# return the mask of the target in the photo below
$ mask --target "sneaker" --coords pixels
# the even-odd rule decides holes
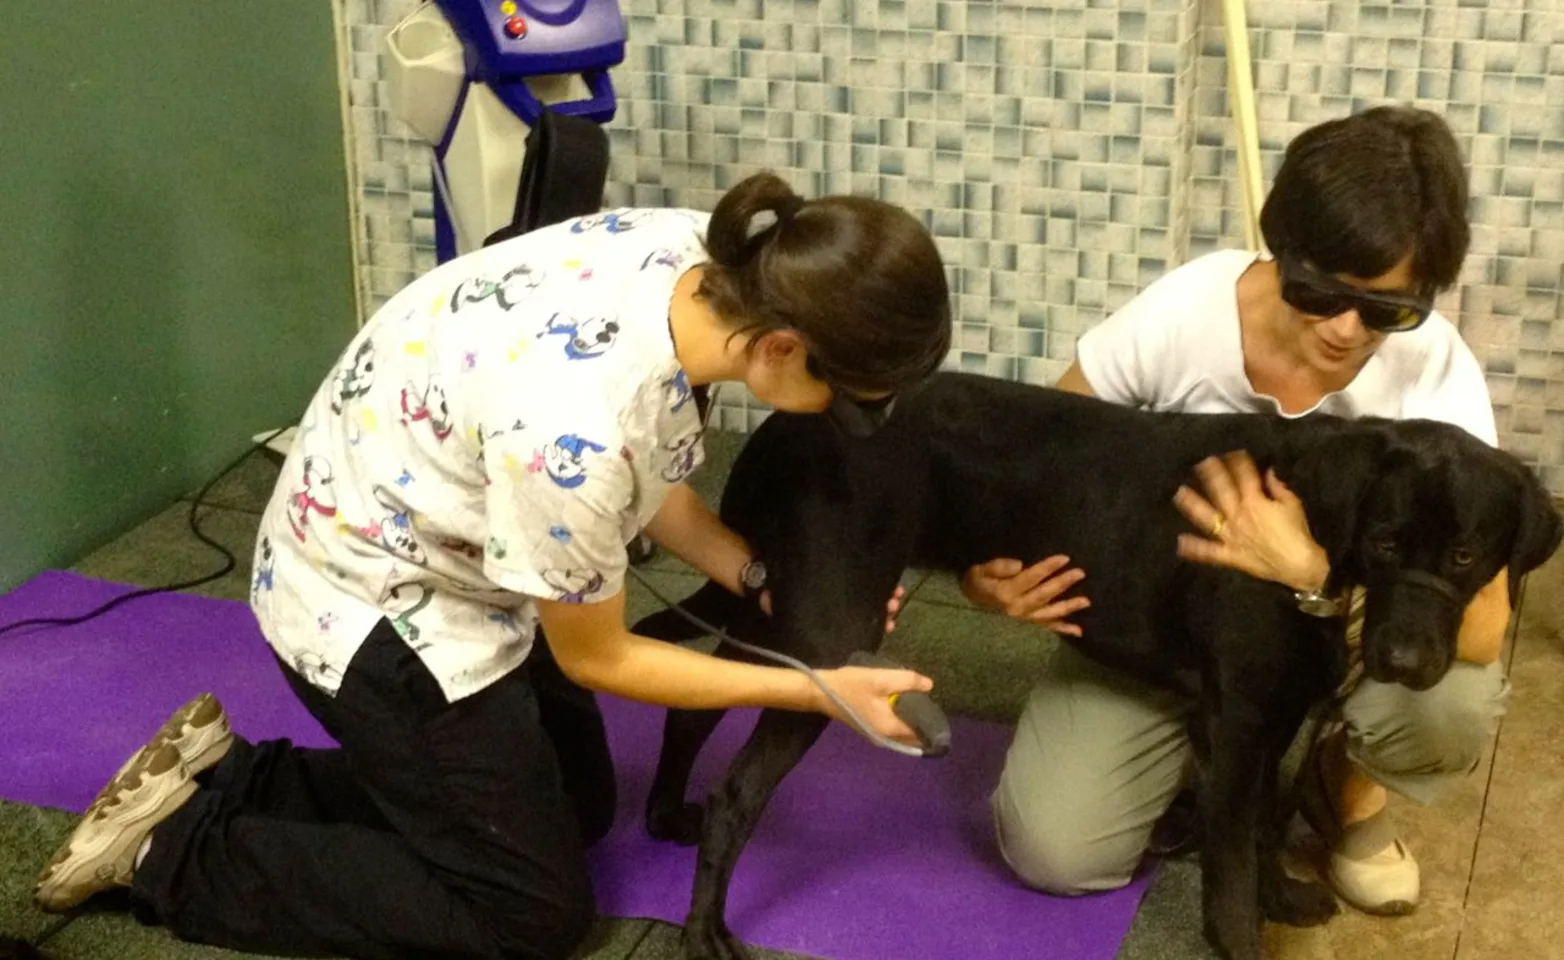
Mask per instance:
[[[33,899],[44,910],[61,913],[100,893],[130,884],[139,850],[154,828],[181,807],[198,789],[179,753],[170,742],[140,750],[125,770],[107,785],[38,878]]]
[[[1420,894],[1420,871],[1418,863],[1398,838],[1383,850],[1365,859],[1353,859],[1333,848],[1326,871],[1327,881],[1341,898],[1362,912],[1378,916],[1401,916],[1411,914],[1416,910]]]
[[[166,743],[174,746],[192,777],[216,765],[227,754],[233,743],[233,736],[228,719],[219,701],[211,693],[202,693],[175,711],[154,734],[146,744],[131,756],[110,781],[116,780],[131,768],[146,753]],[[91,815],[98,801],[93,802],[84,815]]]
[[[1362,912],[1378,916],[1404,916],[1416,911],[1420,895],[1420,867],[1413,855],[1394,834],[1386,812],[1379,813],[1365,821],[1343,828],[1322,767],[1322,743],[1316,742],[1299,772],[1296,788],[1302,815],[1310,827],[1331,846],[1324,872],[1325,879],[1340,898]],[[1365,846],[1366,841],[1376,848],[1372,853],[1355,852],[1350,857],[1346,851]]]

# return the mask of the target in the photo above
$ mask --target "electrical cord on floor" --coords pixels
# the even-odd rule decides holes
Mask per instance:
[[[756,656],[802,672],[846,715],[859,733],[876,745],[907,756],[918,757],[927,756],[924,748],[901,743],[883,736],[876,731],[824,681],[817,671],[793,657],[739,640],[720,628],[691,613],[657,589],[647,577],[634,567],[629,567],[630,573],[656,598],[677,614],[716,639]]]
[[[139,589],[116,598],[82,615],[65,618],[36,618],[23,620],[0,626],[0,636],[30,627],[51,627],[75,625],[89,621],[135,599],[200,586],[224,577],[236,567],[237,561],[233,553],[220,543],[210,537],[200,528],[198,513],[210,491],[222,480],[287,429],[283,427],[257,441],[206,483],[191,501],[187,519],[190,528],[196,537],[223,556],[224,562],[218,570],[198,578],[158,587]],[[0,937],[0,960],[41,960],[40,948],[82,914],[79,908],[59,918],[38,935],[30,939]]]
[[[190,503],[187,519],[190,529],[195,536],[223,556],[224,562],[218,570],[198,578],[157,587],[139,589],[120,596],[80,616],[63,618],[37,618],[18,621],[0,626],[0,637],[30,627],[54,627],[75,625],[89,621],[134,600],[154,595],[188,589],[206,584],[224,577],[236,567],[237,562],[232,552],[204,532],[199,525],[198,514],[212,488],[288,428],[281,428],[258,440],[205,484]]]
[[[139,589],[123,595],[79,616],[63,618],[33,618],[0,625],[0,637],[30,627],[70,626],[90,621],[132,601],[154,595],[188,589],[218,580],[233,570],[238,563],[232,552],[201,530],[198,519],[199,512],[212,488],[287,429],[281,428],[257,441],[206,483],[190,502],[187,520],[192,533],[223,556],[224,562],[216,571],[198,578],[157,587]],[[669,608],[718,640],[754,655],[802,672],[847,716],[859,733],[876,745],[904,755],[918,757],[926,756],[923,749],[886,738],[868,725],[859,714],[810,667],[795,658],[741,641],[690,613],[662,593],[633,565],[628,570],[644,587]]]

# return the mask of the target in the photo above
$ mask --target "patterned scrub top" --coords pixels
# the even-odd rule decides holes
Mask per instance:
[[[603,213],[542,229],[446,262],[400,291],[360,330],[308,407],[261,524],[250,600],[262,631],[278,656],[318,688],[334,695],[353,656],[377,622],[386,617],[423,661],[451,701],[477,692],[520,665],[529,653],[538,619],[535,598],[594,603],[622,590],[629,541],[653,517],[669,491],[702,461],[701,424],[688,381],[675,356],[667,313],[679,276],[704,260],[705,213],[634,209]]]

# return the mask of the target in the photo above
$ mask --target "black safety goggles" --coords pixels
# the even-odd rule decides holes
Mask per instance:
[[[1405,332],[1415,329],[1424,323],[1434,307],[1429,298],[1397,293],[1366,291],[1310,269],[1294,258],[1284,257],[1279,260],[1282,299],[1295,309],[1306,315],[1325,318],[1338,316],[1351,310],[1356,312],[1364,327],[1384,333]]]
[[[844,434],[856,438],[867,438],[877,432],[889,418],[895,406],[896,394],[892,393],[873,399],[861,399],[825,373],[811,354],[806,359],[806,368],[812,377],[830,386],[832,398],[826,414]]]

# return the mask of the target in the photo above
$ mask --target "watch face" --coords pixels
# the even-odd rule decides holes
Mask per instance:
[[[1315,595],[1301,595],[1297,597],[1299,610],[1312,616],[1321,617],[1332,617],[1338,612],[1336,602],[1326,597]]]
[[[767,576],[765,565],[758,561],[754,561],[745,565],[741,571],[741,582],[747,589],[756,590],[764,587]]]

